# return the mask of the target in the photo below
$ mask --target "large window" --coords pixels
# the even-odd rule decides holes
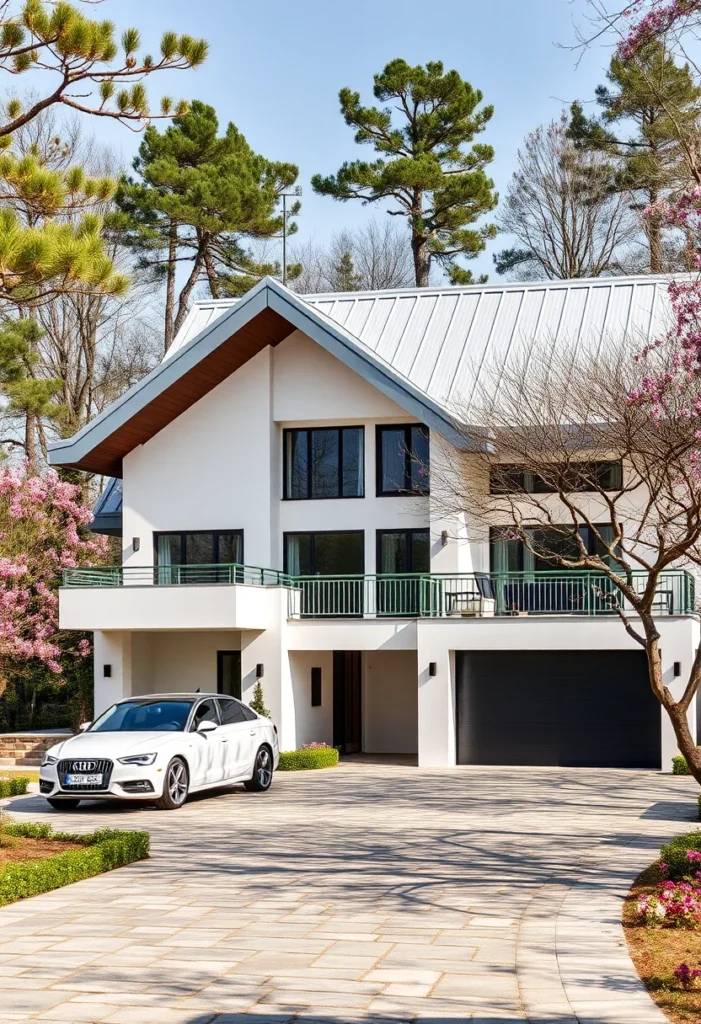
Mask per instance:
[[[155,559],[157,570],[157,582],[163,584],[234,582],[227,567],[241,564],[243,560],[243,531],[204,531],[169,533],[156,533],[154,537]]]
[[[532,540],[528,546],[519,539],[512,539],[504,529],[492,527],[490,531],[490,568],[493,573],[504,574],[527,572],[559,572],[562,568],[552,559],[544,556],[548,553],[558,554],[566,558],[577,558],[580,548],[574,531],[549,529],[545,528],[528,530]],[[604,546],[597,536],[597,532],[607,545],[613,540],[613,527],[609,524],[596,524],[596,531],[586,526],[581,527],[578,532],[588,554],[599,554],[603,560],[611,560]],[[542,552],[542,558],[537,552]]]
[[[284,484],[283,495],[286,500],[337,498],[355,498],[364,496],[364,429],[360,427],[289,429],[284,431]]]
[[[494,494],[521,493],[555,493],[559,490],[566,490],[572,492],[581,492],[601,490],[610,491],[619,490],[622,486],[622,465],[620,461],[575,462],[567,466],[554,465],[547,479],[534,472],[517,465],[504,464],[490,467],[490,492]]]
[[[408,495],[427,495],[429,490],[429,437],[428,428],[423,425],[406,425],[402,426],[377,426],[376,442],[377,478],[377,496]]]
[[[428,573],[430,569],[430,547],[429,530],[377,530],[377,573],[384,574]]]
[[[364,557],[364,531],[285,533],[284,538],[284,571],[292,576],[312,577],[300,581],[295,589],[299,600],[299,609],[302,616],[338,616],[342,617],[362,615],[365,604]]]

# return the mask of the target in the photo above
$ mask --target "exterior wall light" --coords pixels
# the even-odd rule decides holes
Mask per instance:
[[[255,675],[256,679],[260,679],[264,677],[264,664],[259,662],[256,666]]]
[[[321,667],[311,667],[311,706],[314,707],[321,706],[322,702],[322,671]]]
[[[140,537],[133,537],[132,542],[132,550],[137,553],[140,549]]]
[[[674,662],[673,673],[674,677],[677,677],[681,676],[681,662],[677,661]]]
[[[103,676],[106,678],[111,678],[112,674],[112,664],[103,664]]]
[[[429,676],[434,677],[437,675],[437,662],[429,662]]]
[[[448,531],[444,529],[441,533],[441,546],[443,547],[447,546],[448,542]]]

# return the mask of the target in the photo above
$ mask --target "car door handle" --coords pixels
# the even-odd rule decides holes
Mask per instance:
[[[253,736],[256,734],[256,730],[252,729],[250,732],[250,735]]]
[[[223,738],[225,737],[221,738],[221,742],[223,743],[227,743],[228,742],[228,738]]]

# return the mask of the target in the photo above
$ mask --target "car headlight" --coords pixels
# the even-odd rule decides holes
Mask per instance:
[[[46,754],[43,762],[42,763],[41,767],[45,767],[55,765],[59,760],[57,757]]]
[[[155,762],[157,755],[156,753],[149,753],[147,754],[141,754],[133,755],[121,758],[118,758],[119,762],[123,764],[133,764],[145,766],[151,765]]]

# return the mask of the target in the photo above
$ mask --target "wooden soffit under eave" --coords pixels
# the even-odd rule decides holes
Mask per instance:
[[[122,477],[122,460],[131,451],[151,438],[267,346],[275,346],[296,329],[286,319],[272,309],[266,307],[247,324],[236,332],[144,407],[78,461],[62,465],[106,476]]]

